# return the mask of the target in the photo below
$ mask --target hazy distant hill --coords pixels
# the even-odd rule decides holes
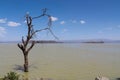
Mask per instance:
[[[120,43],[120,40],[114,40],[102,39],[93,39],[89,40],[65,40],[61,42],[68,43]]]
[[[90,40],[58,40],[60,41],[52,40],[38,40],[34,42],[38,43],[120,43],[120,40],[115,40],[101,39],[92,39]],[[19,41],[0,41],[0,43],[17,43],[21,41]]]

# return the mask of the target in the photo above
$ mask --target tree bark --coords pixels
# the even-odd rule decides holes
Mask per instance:
[[[28,68],[28,63],[29,65],[28,60],[28,55],[24,54],[24,72],[28,72],[29,71]]]

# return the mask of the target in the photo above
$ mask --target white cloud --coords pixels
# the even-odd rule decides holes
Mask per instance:
[[[81,25],[82,24],[83,24],[87,23],[83,20],[80,20]]]
[[[65,24],[65,21],[61,21],[60,24]]]
[[[23,23],[27,23],[26,19]]]
[[[72,20],[71,19],[72,23],[77,23],[77,21],[76,20]]]
[[[57,21],[59,19],[56,17],[51,16],[52,21]]]
[[[3,18],[5,19],[0,19],[0,23],[6,23],[7,19],[8,18]]]
[[[15,27],[22,25],[21,24],[16,22],[10,21],[8,22],[8,26]]]
[[[30,14],[30,12],[26,12],[26,14]]]
[[[6,32],[5,28],[4,27],[0,27],[0,37],[4,37],[4,35]]]

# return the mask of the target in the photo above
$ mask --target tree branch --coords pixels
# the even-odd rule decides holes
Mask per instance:
[[[23,46],[25,44],[24,37],[22,35],[22,40]]]
[[[45,9],[42,9],[42,13],[43,11],[42,15],[35,17],[31,18],[34,19],[39,18],[45,16],[47,11],[47,8],[43,8]]]
[[[48,29],[49,31],[55,39],[59,40],[60,39],[56,36],[55,35],[50,28]]]
[[[29,53],[29,52],[33,47],[35,45],[35,41],[32,41],[31,45],[30,46],[27,50],[27,53]]]
[[[19,44],[17,44],[19,48],[23,51],[24,51],[24,49],[23,45],[18,43]]]
[[[37,30],[32,33],[31,36],[31,37],[37,33],[38,32],[40,32],[48,29],[49,28],[45,28],[43,29]]]
[[[34,19],[39,18],[44,16],[44,14],[41,15],[36,17],[31,18]]]

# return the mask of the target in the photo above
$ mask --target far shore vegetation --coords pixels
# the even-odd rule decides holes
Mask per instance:
[[[120,40],[32,40],[28,42],[30,43],[34,42],[37,43],[120,43]],[[0,43],[17,43],[22,41],[0,41]]]

